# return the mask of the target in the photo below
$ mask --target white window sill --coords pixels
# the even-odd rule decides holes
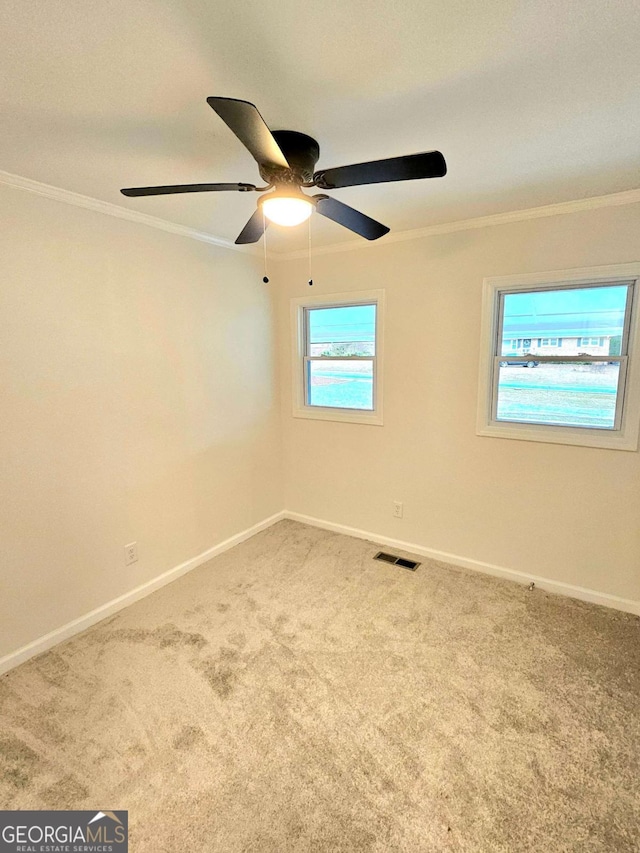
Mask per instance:
[[[382,413],[378,412],[362,411],[350,409],[329,408],[321,407],[306,407],[302,408],[294,407],[293,412],[293,417],[308,419],[373,425],[382,426],[383,422]]]
[[[638,443],[636,434],[626,435],[621,431],[617,431],[548,426],[507,422],[495,423],[496,422],[479,427],[476,431],[477,435],[498,438],[590,447],[631,451],[636,451]]]

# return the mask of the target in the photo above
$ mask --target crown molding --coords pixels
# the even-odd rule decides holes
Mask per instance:
[[[454,221],[388,234],[374,245],[381,246],[391,243],[416,240],[428,237],[534,219],[611,207],[640,203],[640,188],[600,196]],[[137,223],[244,254],[263,255],[259,250],[251,246],[240,246],[226,239],[128,208],[0,170],[0,183],[40,195],[58,201]],[[317,247],[311,251],[312,256],[330,254],[370,248],[373,244],[358,239]],[[307,258],[309,254],[307,249],[290,252],[268,252],[268,257],[275,261]]]
[[[226,239],[144,213],[119,205],[107,202],[0,170],[0,183],[40,195],[61,202],[103,214],[130,221],[206,243],[246,254],[260,254],[255,248],[237,245]]]
[[[389,233],[375,243],[376,247],[391,243],[416,240],[428,237],[534,219],[611,207],[640,203],[640,188],[616,193],[525,209],[511,211],[463,220],[459,220],[405,231]],[[360,240],[351,240],[345,242],[317,247],[312,250],[312,256],[351,251],[370,247],[374,244]],[[294,252],[275,254],[275,259],[290,260],[308,257],[308,250],[299,250]]]

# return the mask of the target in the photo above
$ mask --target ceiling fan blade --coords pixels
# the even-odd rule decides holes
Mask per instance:
[[[447,169],[444,157],[438,150],[423,153],[367,162],[318,171],[314,175],[315,185],[322,189],[330,189],[367,184],[438,177],[445,176]]]
[[[277,142],[256,107],[252,103],[236,99],[217,97],[208,97],[207,102],[247,148],[258,164],[271,165],[289,169],[289,165]]]
[[[388,227],[345,204],[333,198],[323,195],[316,195],[316,212],[334,221],[369,240],[374,240],[380,238],[390,231]]]
[[[203,184],[175,185],[132,188],[121,189],[121,193],[126,196],[131,197],[181,193],[204,192],[237,191],[242,192],[256,190],[255,186],[251,184],[235,183],[207,183]]]
[[[268,225],[268,221],[264,216],[261,206],[252,215],[235,241],[236,244],[248,244],[258,242],[263,235],[265,230]]]

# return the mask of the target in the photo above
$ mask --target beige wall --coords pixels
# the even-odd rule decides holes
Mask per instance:
[[[251,257],[9,188],[0,188],[2,209],[0,291],[0,657],[132,589],[281,509],[280,427],[274,371],[271,291],[262,284],[260,263]],[[124,544],[138,541],[139,563],[124,567]]]
[[[314,294],[386,288],[384,391],[384,427],[295,419],[291,415],[291,370],[289,300],[307,292],[306,261],[290,261],[284,285],[279,285],[279,338],[282,369],[283,435],[286,509],[476,560],[634,600],[640,600],[640,454],[475,436],[482,277],[636,261],[640,259],[640,204],[540,219],[403,242],[365,246],[359,250],[317,256],[314,260]],[[392,500],[404,501],[404,519],[392,518]]]
[[[292,419],[289,298],[308,293],[306,260],[270,263],[271,285],[262,285],[260,262],[252,257],[7,188],[0,188],[2,209],[0,295],[0,657],[97,608],[282,509],[630,599],[640,600],[640,454],[478,437],[475,433],[482,277],[639,260],[640,205],[548,218],[318,256],[314,260],[314,294],[386,288],[385,423],[383,427]],[[139,563],[124,567],[123,545],[138,541]],[[404,519],[392,518],[391,501],[404,501]]]

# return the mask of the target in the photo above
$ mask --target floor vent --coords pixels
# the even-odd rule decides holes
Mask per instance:
[[[379,560],[405,568],[414,572],[419,567],[420,563],[394,555],[380,551],[375,555],[374,559]]]

